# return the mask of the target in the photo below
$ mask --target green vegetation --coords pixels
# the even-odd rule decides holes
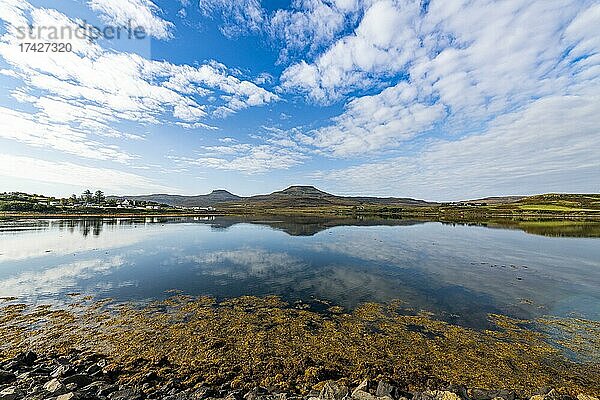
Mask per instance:
[[[588,360],[577,363],[570,360],[548,343],[551,337],[524,328],[526,321],[519,321],[496,315],[489,316],[496,326],[495,330],[478,331],[441,322],[426,314],[406,315],[398,303],[364,305],[348,314],[339,307],[332,307],[325,314],[312,311],[304,304],[289,305],[274,297],[244,297],[218,302],[211,298],[176,297],[141,307],[90,302],[80,297],[67,309],[53,310],[48,306],[32,308],[22,305],[6,305],[0,309],[0,359],[6,359],[25,349],[51,354],[65,354],[71,351],[103,352],[112,361],[110,368],[124,370],[123,381],[140,382],[151,370],[165,379],[180,379],[191,385],[231,383],[233,388],[251,388],[257,385],[305,393],[323,381],[332,379],[356,385],[365,377],[388,380],[408,389],[422,389],[432,382],[446,382],[484,388],[513,388],[526,395],[543,387],[563,388],[566,392],[591,394],[600,392],[600,367],[597,349],[593,350],[600,334],[600,323],[582,320],[536,321],[554,331],[566,331],[560,345],[569,346],[569,337],[579,338],[570,348],[576,350],[588,342]],[[576,335],[582,329],[585,336]]]
[[[158,210],[167,211],[175,211],[175,209],[164,204],[144,201],[135,201],[119,202],[114,199],[107,199],[103,192],[98,189],[94,194],[89,190],[85,190],[80,197],[74,194],[67,198],[61,198],[49,197],[41,195],[16,192],[0,194],[0,212],[10,215],[27,215],[27,212],[34,215],[87,214],[112,214],[125,212],[135,214],[147,213]]]

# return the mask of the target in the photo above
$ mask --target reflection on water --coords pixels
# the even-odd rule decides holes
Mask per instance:
[[[0,297],[16,296],[34,302],[57,302],[71,292],[79,292],[100,298],[109,297],[119,300],[140,300],[164,298],[168,290],[176,289],[188,294],[224,297],[275,294],[291,301],[322,299],[350,308],[367,301],[385,302],[400,298],[408,309],[433,311],[448,320],[473,326],[484,326],[487,313],[501,313],[523,318],[530,318],[542,315],[562,316],[571,315],[600,320],[600,240],[593,238],[567,238],[531,235],[520,230],[414,221],[298,218],[247,219],[199,218],[180,218],[25,220],[0,222]],[[594,232],[598,227],[569,224],[568,232]],[[558,228],[555,224],[549,229],[555,236]]]

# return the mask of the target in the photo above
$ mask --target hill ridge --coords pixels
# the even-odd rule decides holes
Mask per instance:
[[[256,195],[244,197],[236,195],[224,189],[216,189],[208,194],[191,196],[162,194],[127,196],[110,196],[109,198],[121,200],[125,199],[141,201],[150,201],[174,206],[199,207],[214,206],[220,204],[234,205],[237,203],[247,205],[256,205],[282,207],[335,205],[353,206],[367,203],[378,204],[421,206],[438,204],[410,198],[402,198],[390,197],[382,198],[378,197],[342,196],[332,194],[324,191],[312,185],[291,185],[284,189],[267,194]]]

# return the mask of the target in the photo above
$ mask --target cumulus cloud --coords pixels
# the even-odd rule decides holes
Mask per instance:
[[[140,139],[139,135],[120,131],[113,127],[122,122],[131,122],[141,124],[177,124],[181,127],[215,129],[199,121],[226,107],[231,113],[249,107],[259,106],[278,100],[278,96],[249,81],[242,80],[232,75],[226,66],[213,62],[195,67],[145,59],[137,54],[107,51],[94,41],[75,37],[60,39],[72,46],[73,52],[59,53],[49,52],[32,54],[20,51],[17,29],[25,26],[42,27],[68,27],[74,31],[84,25],[84,21],[70,18],[56,10],[36,8],[27,3],[10,0],[0,5],[0,19],[7,31],[0,39],[0,57],[13,69],[3,73],[22,82],[24,86],[13,91],[12,97],[21,103],[33,106],[36,111],[30,113],[0,108],[2,130],[0,136],[37,146],[44,146],[83,157],[126,162],[134,158],[114,145],[105,143],[107,138]],[[39,41],[55,41],[46,29]],[[221,100],[213,104],[205,98],[209,95],[218,95]],[[110,8],[113,2],[96,2]]]
[[[401,193],[408,196],[418,194],[429,199],[443,201],[497,195],[546,193],[551,192],[586,192],[594,182],[599,185],[598,176],[600,169],[600,143],[597,139],[600,122],[600,95],[594,94],[577,96],[553,96],[537,100],[525,109],[497,119],[485,133],[467,136],[457,140],[439,140],[430,144],[425,150],[414,155],[361,164],[348,168],[316,173],[313,178],[329,181],[343,193],[349,187],[366,193]]]
[[[382,150],[397,148],[399,144],[425,133],[432,128],[433,124],[445,116],[445,108],[439,103],[429,104],[419,99],[420,94],[415,87],[404,81],[394,86],[386,89],[377,95],[360,97],[349,102],[344,113],[333,119],[333,124],[316,130],[302,137],[302,141],[319,149],[324,149],[335,156],[347,156]]]
[[[219,15],[222,20],[221,31],[225,36],[231,38],[244,33],[261,31],[266,21],[266,16],[261,4],[260,0],[200,0],[199,5],[201,12],[207,16]]]
[[[89,139],[85,130],[75,128],[65,123],[47,123],[31,114],[0,107],[0,138],[13,140],[37,147],[54,149],[62,152],[81,157],[99,160],[110,160],[124,163],[133,160],[134,156],[121,150],[116,146],[108,146],[100,142]]]
[[[382,0],[370,4],[355,31],[336,41],[312,62],[303,61],[289,66],[282,74],[283,89],[303,92],[311,100],[322,103],[338,100],[349,94],[358,96],[347,101],[345,112],[323,127],[307,133],[304,142],[315,146],[319,152],[342,156],[401,148],[404,143],[419,135],[430,133],[448,137],[484,130],[500,116],[524,109],[539,99],[554,96],[580,95],[598,90],[598,77],[600,44],[594,28],[600,21],[598,6],[592,3],[566,0],[556,2],[534,1],[516,1],[499,4],[491,1],[452,3],[434,0],[424,10],[419,2]],[[389,85],[376,95],[363,96],[361,91],[372,90],[380,85]],[[394,79],[401,82],[389,86]]]
[[[163,19],[157,15],[162,10],[150,0],[91,0],[87,2],[94,11],[100,12],[105,22],[115,26],[134,27],[132,28],[142,27],[147,34],[158,39],[168,39],[172,37],[172,30],[174,26],[172,23]]]
[[[344,31],[356,23],[358,16],[364,5],[364,1],[352,0],[336,0],[332,1],[312,0],[297,0],[292,2],[292,9],[277,9],[270,18],[268,29],[272,37],[282,41],[283,47],[280,58],[284,60],[306,50],[310,56],[328,45]]]
[[[283,88],[306,92],[309,97],[316,101],[325,103],[336,100],[349,91],[359,88],[366,88],[374,84],[376,75],[388,76],[401,71],[422,51],[419,41],[415,20],[420,12],[420,3],[416,1],[377,1],[365,11],[364,16],[352,34],[339,39],[317,58],[314,63],[300,62],[289,67],[282,73]]]

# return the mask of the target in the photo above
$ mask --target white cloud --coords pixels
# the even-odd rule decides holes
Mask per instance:
[[[281,59],[286,60],[289,56],[308,49],[308,54],[313,54],[326,45],[330,44],[342,31],[355,23],[359,13],[363,8],[365,2],[356,0],[336,0],[332,1],[312,0],[292,1],[292,9],[281,9],[274,12],[270,19],[269,29],[271,36],[284,42]]]
[[[134,29],[138,27],[142,27],[148,35],[152,36],[159,39],[168,39],[172,37],[173,24],[161,18],[157,15],[161,10],[151,0],[89,0],[88,3],[93,10],[101,13],[105,22],[117,26],[131,27]]]
[[[420,153],[378,162],[367,163],[343,169],[316,173],[313,177],[327,181],[344,193],[349,188],[367,193],[419,196],[434,200],[457,200],[492,195],[526,194],[556,192],[589,192],[591,184],[596,183],[595,192],[600,188],[598,177],[600,172],[600,142],[598,138],[600,122],[600,95],[594,94],[587,96],[554,96],[538,100],[525,109],[499,118],[492,124],[487,132],[450,141],[440,140],[432,143]]]
[[[32,146],[45,148],[49,147],[62,152],[86,158],[101,160],[111,160],[124,163],[132,160],[136,157],[121,150],[117,147],[106,145],[97,141],[90,140],[84,130],[76,129],[65,123],[46,123],[32,115],[0,107],[0,138],[15,140]]]
[[[0,39],[0,57],[11,66],[10,76],[23,82],[24,86],[11,92],[15,100],[35,107],[35,112],[27,113],[4,109],[0,110],[6,118],[0,124],[4,128],[0,136],[32,145],[47,147],[83,157],[126,162],[135,158],[113,145],[106,144],[106,139],[140,139],[139,135],[119,131],[113,126],[122,122],[149,124],[173,124],[192,129],[216,129],[199,121],[225,107],[232,112],[249,107],[259,106],[278,100],[278,96],[252,83],[233,76],[224,65],[213,62],[196,67],[174,64],[164,61],[151,61],[135,54],[106,51],[93,41],[74,37],[63,40],[73,46],[73,52],[59,53],[29,53],[20,51],[17,29],[30,24],[34,27],[69,27],[73,32],[85,23],[51,9],[35,8],[27,3],[10,0],[0,5],[0,17],[7,31]],[[48,36],[52,31],[45,29],[39,41],[56,41]],[[222,99],[214,104],[203,98],[215,94]],[[116,6],[116,2],[101,2],[107,7]],[[127,12],[130,6],[119,2]]]
[[[374,1],[353,33],[336,41],[311,63],[303,61],[289,67],[282,73],[283,89],[302,91],[314,101],[327,103],[347,95],[389,84],[391,79],[398,79],[400,83],[389,86],[377,94],[351,99],[346,105],[345,111],[324,127],[307,133],[302,142],[315,146],[318,151],[336,156],[346,156],[380,151],[401,149],[404,142],[435,128],[438,135],[450,137],[468,132],[484,131],[498,116],[524,109],[538,99],[559,96],[581,95],[598,91],[600,75],[600,42],[595,28],[600,22],[600,8],[592,2],[567,0],[553,2],[520,0],[498,4],[492,1],[460,2],[431,1],[425,14],[418,1]]]
[[[225,36],[231,38],[244,33],[251,32],[259,32],[266,22],[266,16],[259,0],[200,0],[199,5],[201,12],[208,16],[218,13],[223,22],[220,29]]]
[[[174,191],[174,189],[157,183],[150,179],[142,176],[115,169],[90,167],[69,162],[57,162],[28,157],[0,154],[0,175],[7,176],[12,178],[33,180],[50,183],[70,185],[74,184],[84,187],[94,187],[106,192],[128,194],[135,191],[139,192],[158,191]]]
[[[427,131],[438,121],[445,116],[444,107],[440,104],[427,104],[419,98],[419,94],[415,87],[404,81],[394,86],[386,89],[377,95],[360,97],[349,102],[344,113],[333,119],[333,124],[311,132],[303,137],[303,142],[319,149],[323,149],[335,156],[346,156],[397,148],[399,144]]]
[[[171,157],[172,160],[183,165],[193,165],[212,169],[241,172],[245,174],[258,174],[276,170],[286,170],[294,166],[301,164],[307,157],[302,151],[275,142],[262,144],[236,143],[226,139],[221,141],[226,144],[218,146],[206,146],[201,149],[199,157]]]
[[[402,71],[422,50],[419,43],[416,20],[420,12],[420,3],[416,1],[376,1],[368,8],[354,33],[339,39],[312,63],[300,62],[289,67],[282,74],[283,87],[290,90],[296,89],[307,93],[314,101],[326,103],[335,100],[352,89],[371,87],[375,81],[372,76],[379,74],[388,75]]]
[[[228,38],[250,33],[259,34],[264,34],[280,46],[280,61],[285,61],[306,51],[310,56],[329,44],[341,34],[344,30],[354,26],[366,7],[374,1],[370,0],[293,0],[287,9],[278,9],[272,12],[263,7],[260,0],[243,0],[239,1],[223,0],[203,0],[198,3],[204,15],[213,17],[218,16],[221,20],[220,30]]]

